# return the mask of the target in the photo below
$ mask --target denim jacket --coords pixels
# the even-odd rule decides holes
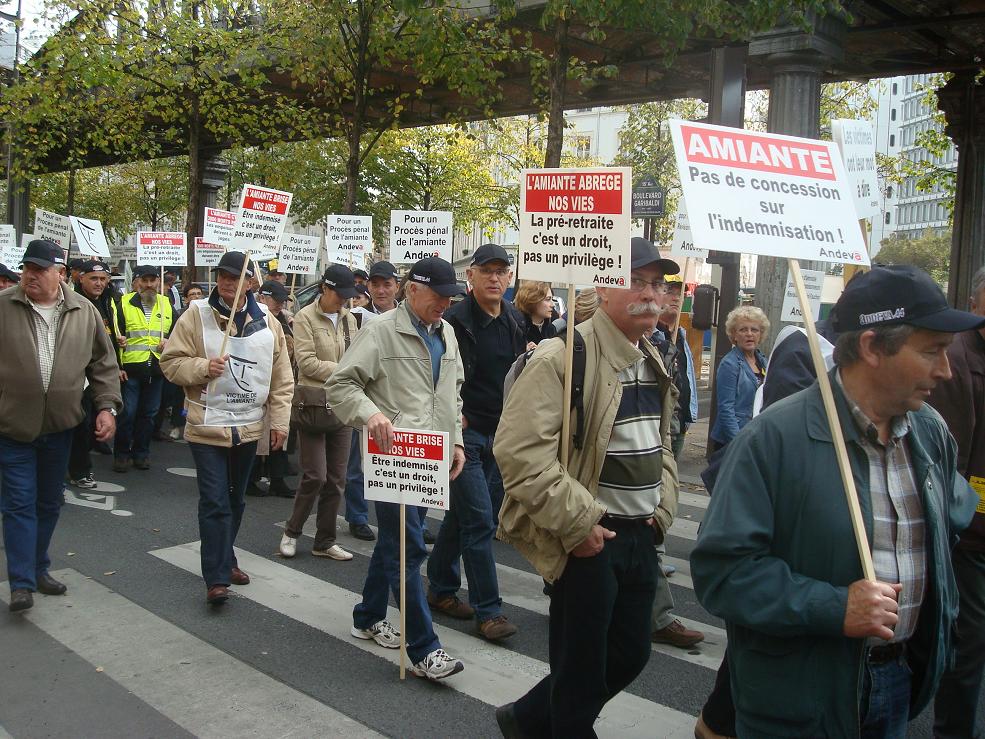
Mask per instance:
[[[729,443],[751,419],[755,395],[759,385],[755,375],[746,360],[743,351],[738,347],[733,347],[730,352],[723,357],[716,374],[717,414],[710,438],[721,444]],[[766,357],[758,350],[756,352],[757,362],[765,368]]]

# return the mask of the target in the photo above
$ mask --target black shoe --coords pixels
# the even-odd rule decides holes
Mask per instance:
[[[31,592],[25,589],[18,589],[11,592],[11,596],[9,604],[9,612],[17,612],[27,610],[33,607],[33,597]]]
[[[268,492],[259,487],[252,479],[248,484],[245,491],[245,496],[256,497],[267,497]]]
[[[149,460],[145,458],[146,459],[133,459],[133,467],[138,470],[149,470],[150,468]]]
[[[358,539],[366,541],[375,541],[376,537],[373,531],[367,524],[363,523],[358,524],[350,523],[349,528],[351,535]]]
[[[45,573],[37,578],[37,591],[46,595],[64,595],[67,590],[66,586],[53,578],[49,574]]]
[[[129,458],[123,457],[115,457],[113,465],[113,471],[119,473],[124,473],[128,471],[130,461]]]
[[[502,734],[505,739],[523,739],[524,735],[521,731],[517,722],[513,702],[499,707],[495,711],[496,720]]]
[[[279,497],[292,498],[295,496],[295,492],[288,487],[283,478],[272,478],[268,488],[269,494]]]
[[[431,532],[429,528],[425,527],[423,529],[423,540],[426,545],[434,545],[436,542],[436,535]]]

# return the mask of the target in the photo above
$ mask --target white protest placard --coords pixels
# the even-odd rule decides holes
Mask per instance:
[[[75,237],[75,242],[78,246],[80,254],[90,256],[97,256],[107,260],[111,258],[109,247],[100,221],[92,219],[70,216],[69,220]]]
[[[421,211],[391,210],[390,244],[390,261],[395,264],[410,264],[427,257],[436,256],[452,262],[453,230],[452,212],[446,211]]]
[[[67,252],[70,245],[72,226],[69,217],[64,216],[38,208],[35,212],[34,234],[36,239],[45,239],[54,242]]]
[[[363,268],[365,264],[365,256],[372,253],[372,216],[338,215],[327,215],[326,220],[326,232],[325,241],[329,261],[345,265],[351,268]]]
[[[284,234],[278,261],[278,271],[284,273],[308,275],[317,274],[318,268],[318,261],[321,237],[296,234]]]
[[[19,247],[16,237],[16,231],[14,225],[0,224],[0,262],[9,268],[16,268],[24,254],[24,250]]]
[[[523,279],[582,285],[626,287],[630,276],[631,213],[632,175],[630,167],[580,169],[526,169],[521,172],[521,206],[519,236],[519,272]]]
[[[187,259],[186,236],[185,232],[158,232],[138,231],[137,236],[137,253],[136,260],[138,265],[169,266],[185,266]]]
[[[233,237],[227,247],[229,251],[251,252],[251,256],[257,260],[273,259],[278,256],[282,235],[285,228],[293,194],[273,189],[248,184],[243,187],[239,211]]]
[[[695,247],[693,234],[691,230],[688,215],[683,200],[679,204],[675,224],[674,236],[669,254],[670,258],[680,258],[685,259],[689,258],[708,259],[708,250]]]
[[[839,148],[851,186],[858,218],[863,219],[880,213],[879,193],[875,144],[875,135],[871,123],[863,120],[837,119],[831,121],[833,139]]]
[[[18,258],[18,263],[26,250],[28,245],[30,242],[39,238],[36,234],[24,233],[21,235],[20,246],[21,252]]]
[[[229,245],[232,241],[235,229],[237,216],[235,212],[206,207],[204,216],[203,233],[202,238],[208,243],[223,246]]]
[[[835,143],[676,120],[670,122],[681,184],[695,241],[704,248],[777,257],[863,265],[870,264],[855,210],[851,187]]]
[[[213,267],[218,265],[221,258],[226,252],[225,246],[209,243],[202,237],[196,237],[194,244],[194,254],[195,266],[200,267]]]
[[[449,501],[449,487],[450,453],[447,433],[394,428],[394,443],[389,454],[383,454],[364,426],[361,437],[366,499],[447,510]]]
[[[819,317],[825,273],[820,270],[801,269],[807,295],[814,320],[817,321]],[[787,284],[781,313],[780,321],[804,323],[799,300],[793,281],[792,275],[788,274]]]

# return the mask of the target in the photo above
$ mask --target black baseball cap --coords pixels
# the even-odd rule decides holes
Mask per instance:
[[[107,264],[99,260],[87,260],[78,266],[78,268],[83,274],[96,273],[106,273],[108,276],[111,270]]]
[[[361,269],[354,269],[353,272],[354,277],[361,278],[365,280],[369,280],[369,274],[365,270]]]
[[[950,308],[942,290],[925,271],[911,265],[874,266],[869,272],[859,274],[848,283],[835,306],[834,328],[839,332],[866,330],[873,327],[903,324],[939,332],[956,333],[985,327],[985,317]]]
[[[79,270],[86,261],[85,259],[79,258],[74,258],[69,261],[67,266],[71,270]]]
[[[20,264],[30,263],[46,269],[58,264],[65,265],[65,254],[61,247],[49,240],[39,239],[30,241]]]
[[[508,253],[501,245],[490,243],[479,246],[474,253],[470,266],[480,266],[492,261],[503,261],[508,267],[510,264],[510,258]]]
[[[20,278],[20,275],[9,268],[5,264],[0,263],[0,276],[4,277],[9,280],[16,282],[19,282]]]
[[[234,275],[239,276],[243,270],[246,255],[242,252],[234,251],[228,251],[222,256],[218,265],[213,268],[213,272],[220,270]],[[253,264],[251,259],[251,264],[247,265],[245,271],[246,277],[250,278],[254,277]]]
[[[368,290],[366,286],[362,284],[356,284],[354,289],[356,293],[362,295],[369,296]]]
[[[379,277],[387,279],[398,279],[398,273],[394,265],[386,261],[379,261],[372,265],[369,272],[369,279],[375,277]]]
[[[145,276],[158,277],[160,276],[160,268],[152,265],[139,265],[133,269],[132,274],[134,278],[145,277]]]
[[[336,292],[343,298],[353,298],[358,292],[356,288],[354,274],[348,267],[340,264],[331,264],[325,270],[322,277],[322,283]]]
[[[261,286],[259,290],[259,295],[270,297],[279,302],[285,302],[289,296],[289,292],[287,288],[279,282],[274,280],[266,280]]]
[[[442,296],[449,297],[461,294],[465,291],[458,283],[454,267],[448,262],[438,257],[428,257],[417,262],[412,266],[408,275],[408,280],[427,287]]]
[[[641,237],[633,237],[631,241],[631,268],[635,269],[654,264],[666,275],[679,274],[680,266],[672,260],[662,258],[658,249],[652,242]]]

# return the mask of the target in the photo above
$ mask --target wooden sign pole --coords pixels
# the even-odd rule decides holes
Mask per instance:
[[[681,294],[681,304],[668,338],[673,346],[676,346],[677,340],[677,335],[680,325],[681,316],[683,308],[685,293],[685,284],[684,279],[686,278],[687,272],[690,266],[691,258],[687,257],[682,271]]]
[[[160,285],[161,297],[164,298],[165,294],[165,279],[164,281],[165,270],[163,264],[161,267],[160,280]],[[161,309],[161,335],[159,343],[163,342],[165,333],[164,324],[164,309],[162,303]]]
[[[234,321],[234,317],[237,310],[239,301],[243,293],[243,287],[247,269],[250,264],[250,251],[246,251],[243,266],[240,275],[233,303],[230,307],[230,314],[221,346],[218,359],[224,357],[226,347]]]
[[[562,420],[560,446],[560,462],[563,467],[567,467],[569,459],[569,444],[571,413],[571,401],[573,381],[573,360],[575,325],[575,285],[570,283],[567,286],[567,308],[565,362],[563,393]]]
[[[404,681],[406,673],[406,663],[407,659],[406,648],[406,505],[401,502],[400,507],[400,632],[400,662],[399,679]]]
[[[865,579],[872,581],[876,580],[867,534],[862,516],[857,493],[830,381],[825,363],[820,350],[814,317],[810,306],[798,259],[788,259],[789,267],[798,296],[801,310],[808,335],[810,349],[830,429],[857,545]]]

